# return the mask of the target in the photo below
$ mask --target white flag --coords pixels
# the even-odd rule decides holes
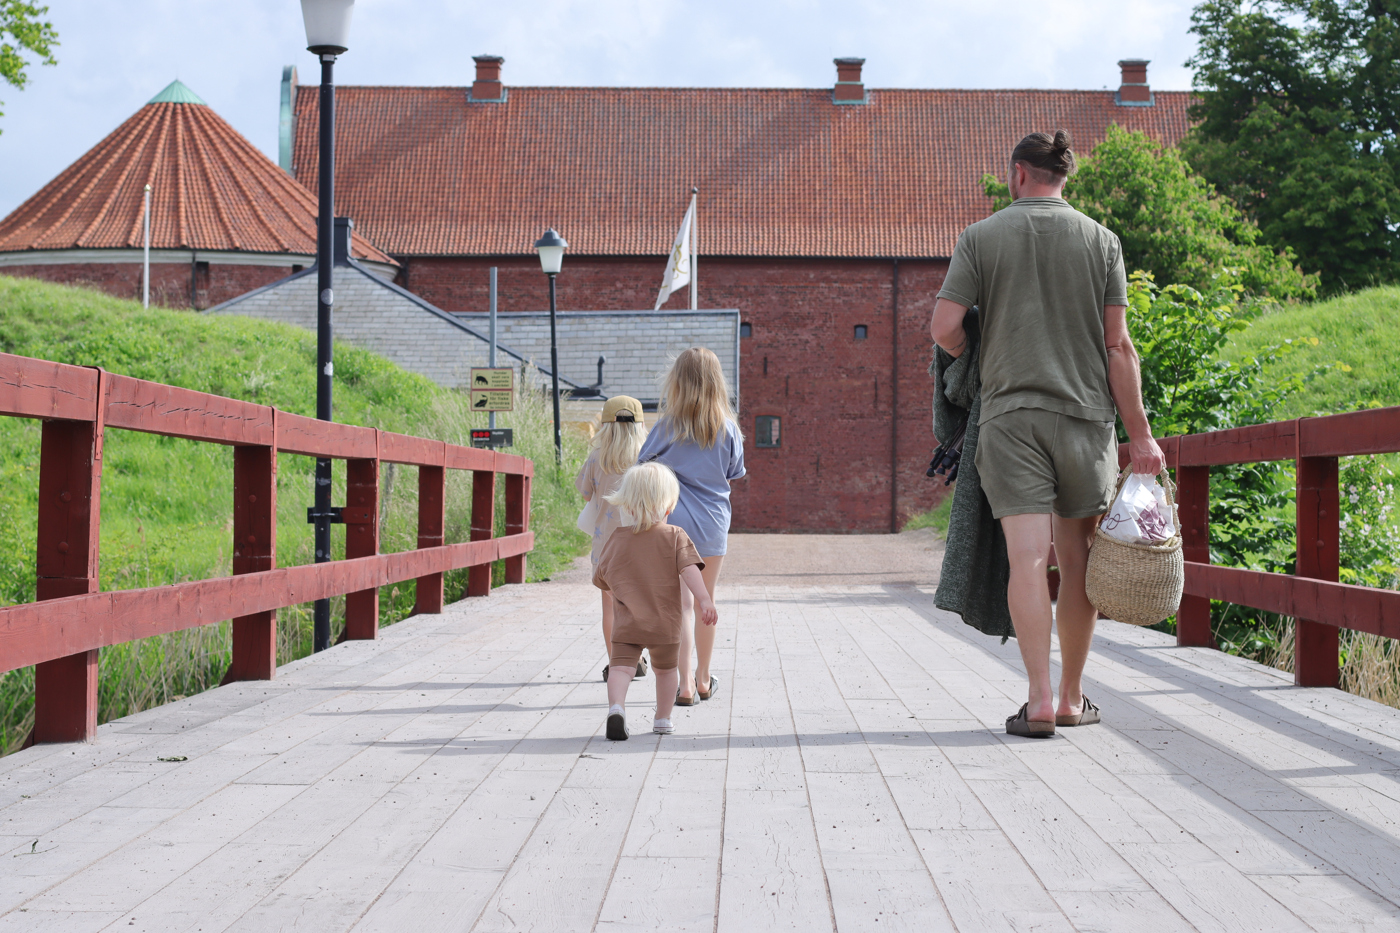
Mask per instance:
[[[675,239],[670,255],[654,310],[659,310],[672,294],[690,283],[692,273],[690,249],[690,242],[696,207],[695,197],[693,196]]]

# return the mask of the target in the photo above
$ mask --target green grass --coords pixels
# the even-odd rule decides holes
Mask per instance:
[[[111,371],[263,404],[303,415],[314,415],[315,335],[297,328],[246,319],[142,307],[95,292],[0,276],[0,351]],[[104,590],[128,589],[226,575],[231,571],[232,450],[225,446],[112,430],[105,438],[102,494],[100,586]],[[336,420],[466,444],[470,428],[485,426],[486,415],[468,411],[465,399],[362,349],[336,345]],[[106,721],[218,684],[230,658],[227,624],[107,648],[101,652],[100,720]],[[571,482],[586,450],[582,441],[566,433],[565,466],[555,470],[549,409],[540,395],[523,391],[515,412],[499,415],[498,426],[515,428],[515,450],[536,462],[531,521],[537,545],[528,562],[530,579],[546,578],[587,550],[588,540],[573,525],[581,504]],[[34,599],[34,558],[40,425],[32,420],[0,418],[0,605]],[[278,461],[278,565],[310,564],[314,551],[304,508],[311,503],[313,460],[284,454]],[[382,478],[382,551],[416,547],[417,470],[386,465]],[[0,754],[13,750],[32,724],[33,668],[0,674]],[[279,664],[306,655],[310,649],[309,605],[279,612]],[[470,476],[452,471],[448,491],[448,541],[464,541],[469,536]],[[381,590],[381,621],[386,625],[406,616],[414,601],[412,581]],[[448,576],[448,597],[456,599],[465,585],[465,570]],[[338,466],[335,501],[343,502],[344,467]],[[503,485],[499,483],[498,532],[504,533]],[[344,623],[339,601],[333,602],[334,635]],[[336,549],[343,554],[343,529],[336,529]]]
[[[911,516],[901,530],[908,531],[931,528],[941,537],[946,537],[951,513],[953,495],[951,487],[940,503],[931,510]]]
[[[1273,370],[1283,375],[1305,375],[1325,366],[1324,371],[1310,377],[1303,391],[1288,401],[1278,415],[1281,419],[1346,412],[1360,409],[1400,405],[1400,286],[1372,288],[1319,303],[1281,307],[1257,320],[1250,328],[1235,335],[1223,354],[1229,360],[1255,355],[1261,349],[1291,341],[1292,349]]]

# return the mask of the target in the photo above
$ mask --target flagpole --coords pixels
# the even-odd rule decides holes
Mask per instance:
[[[692,198],[691,209],[692,213],[690,245],[690,311],[698,310],[698,263],[698,234],[697,230],[698,220],[698,212],[697,203],[698,187],[692,187]]]

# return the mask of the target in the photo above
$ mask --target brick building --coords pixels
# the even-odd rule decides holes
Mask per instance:
[[[314,262],[316,198],[224,121],[182,82],[175,81],[0,223],[0,273],[92,287],[118,297],[140,300],[142,289],[144,187],[151,185],[151,303],[172,307],[206,308],[284,277]],[[391,276],[397,271],[393,260],[357,235],[354,245],[355,257],[378,274]]]
[[[555,226],[572,244],[558,282],[561,309],[597,311],[649,308],[692,184],[699,187],[699,307],[739,309],[744,326],[741,347],[741,412],[750,476],[735,487],[735,530],[880,532],[935,504],[943,489],[922,475],[931,449],[928,318],[957,236],[964,226],[990,213],[978,179],[987,172],[1003,176],[1011,146],[1027,131],[1067,128],[1081,151],[1088,151],[1114,122],[1173,144],[1187,131],[1188,93],[1151,91],[1144,61],[1124,61],[1118,91],[866,89],[859,59],[837,59],[838,82],[826,89],[738,89],[509,87],[502,82],[502,58],[478,56],[476,81],[468,87],[338,87],[338,208],[399,263],[398,283],[450,313],[485,310],[488,266],[499,266],[502,312],[543,310],[547,292],[531,244],[546,227]],[[296,97],[293,172],[310,186],[317,170],[317,94]],[[754,444],[759,417],[782,419],[776,447]]]

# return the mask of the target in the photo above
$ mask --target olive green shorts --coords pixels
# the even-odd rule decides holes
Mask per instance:
[[[1113,423],[1085,420],[1042,409],[1022,408],[1004,412],[981,425],[974,459],[984,492],[997,519],[1009,515],[1054,513],[1064,518],[1085,518],[1107,512],[1117,479],[1117,442]]]

